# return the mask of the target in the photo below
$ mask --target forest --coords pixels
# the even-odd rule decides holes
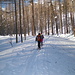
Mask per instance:
[[[54,35],[65,34],[72,33],[75,37],[75,0],[0,0],[0,35],[4,35],[2,36],[8,35],[12,35],[12,34],[16,35],[16,44],[18,41],[18,34],[21,35],[21,42],[23,42],[23,33],[24,35],[25,40],[26,38],[26,34],[35,36],[37,32],[45,33],[47,35]]]

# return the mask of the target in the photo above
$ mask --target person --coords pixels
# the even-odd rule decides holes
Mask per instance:
[[[43,42],[44,36],[41,32],[41,46],[43,46]]]
[[[38,43],[38,49],[41,49],[40,44],[41,46],[41,34],[39,32],[37,36],[36,35],[36,40]]]

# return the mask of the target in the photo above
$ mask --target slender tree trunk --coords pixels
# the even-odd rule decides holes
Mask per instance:
[[[16,43],[18,43],[18,36],[17,33],[18,35],[17,26],[17,13],[16,4],[16,0],[14,0],[15,4],[15,20],[16,32]]]
[[[27,28],[28,36],[30,34],[29,31],[29,7],[26,7],[26,11],[27,19]]]
[[[72,26],[72,30],[75,37],[75,30],[74,19],[74,1],[72,1],[72,7],[71,18]]]
[[[22,25],[21,20],[21,1],[19,0],[19,16],[20,26],[20,30],[21,38],[21,42],[23,42],[22,31],[22,27],[21,23]]]
[[[54,14],[53,5],[51,1],[51,23],[52,35],[54,35],[53,28],[53,20],[54,22],[53,18]]]
[[[32,1],[32,33],[33,37],[35,34],[35,30],[34,19],[34,5],[33,0]]]
[[[46,5],[45,0],[44,1],[44,5],[45,9],[44,13],[45,17],[44,15],[45,19],[45,34],[47,34],[46,22]]]
[[[42,1],[41,3],[41,7],[40,18],[40,28],[41,34],[43,32],[42,29]]]
[[[39,0],[38,1],[38,30],[40,33],[41,29],[41,20],[40,19],[41,17],[40,12],[41,14],[40,2]]]
[[[0,21],[1,19],[0,23],[1,21],[0,27],[0,31],[1,35],[3,35],[2,32],[2,9],[0,11],[1,15],[0,13]],[[1,3],[1,8],[2,8],[2,4]]]
[[[68,1],[64,0],[64,6],[65,10],[64,8],[65,16],[65,23],[66,29],[65,30],[66,32],[64,33],[68,33],[68,29],[67,18],[67,2]]]
[[[50,22],[49,24],[50,20],[50,13],[49,15],[50,11],[49,12],[50,8],[49,10],[50,6],[49,5],[50,1],[48,4],[48,34],[49,36],[50,32],[49,28],[50,30],[49,26]]]
[[[58,29],[57,18],[55,19],[56,23],[56,32],[58,36]]]
[[[55,15],[54,19],[55,17],[56,27],[56,33],[58,36],[58,25],[57,23],[58,19],[57,21],[58,17],[57,12],[56,7],[57,9],[56,3],[55,1]]]
[[[62,14],[61,7],[60,0],[59,1],[59,6],[60,18],[60,33],[63,33],[62,26]]]
[[[26,39],[26,29],[25,18],[24,6],[24,0],[22,0],[22,4],[23,12],[23,23],[24,29],[23,27],[24,33],[25,41]]]

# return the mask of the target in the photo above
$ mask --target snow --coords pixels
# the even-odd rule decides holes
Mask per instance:
[[[37,47],[37,42],[35,42],[35,36],[27,36],[27,40],[26,40],[22,43],[20,42],[16,44],[15,41],[15,36],[9,37],[11,36],[0,36],[0,75],[75,75],[75,37],[73,35],[69,34],[61,34],[63,35],[55,36],[57,35],[51,36],[49,36],[45,35],[44,38],[45,36],[44,40],[44,44],[41,50],[38,50]],[[12,46],[10,42],[12,42],[13,46],[12,48]]]

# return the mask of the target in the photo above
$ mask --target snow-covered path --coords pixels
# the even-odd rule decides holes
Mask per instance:
[[[4,43],[4,44],[2,42],[1,46],[0,45],[1,50],[0,48],[0,75],[75,75],[75,41],[70,40],[66,38],[63,38],[55,36],[49,36],[51,37],[45,36],[44,45],[42,49],[41,50],[37,50],[37,45],[34,41],[34,39],[36,38],[32,37],[27,38],[31,40],[27,40],[23,43],[19,43],[14,45],[14,47],[10,47],[9,43],[7,46],[6,45],[6,43]],[[3,44],[4,46],[5,44],[6,48],[6,51],[5,48],[2,48],[1,47],[2,45]]]

